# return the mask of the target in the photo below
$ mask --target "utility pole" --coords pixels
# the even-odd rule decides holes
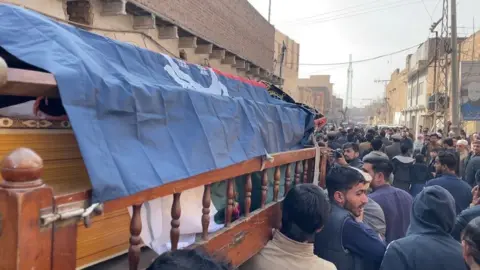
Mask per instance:
[[[456,4],[456,0],[451,0],[451,29],[452,33],[451,37],[452,59],[451,63],[452,69],[452,92],[451,96],[452,102],[452,130],[457,136],[459,133],[459,91],[458,87],[459,81],[458,56],[457,49],[458,49],[457,44],[457,21]]]
[[[392,124],[393,122],[390,116],[391,110],[390,112],[389,96],[388,98],[387,87],[388,85],[391,80],[386,79],[380,80],[382,79],[377,79],[373,81],[376,83],[380,83],[384,84],[385,89],[384,92],[385,93],[384,102],[386,109],[386,114],[384,118],[384,123],[387,124]]]
[[[287,48],[284,41],[282,43],[282,47],[280,63],[279,74],[280,79],[282,79],[283,71],[283,67],[284,63],[285,53]],[[280,85],[281,87],[281,84]]]
[[[434,64],[434,75],[433,85],[434,105],[433,124],[434,126],[437,120],[438,102],[437,76],[437,72],[438,52],[438,31],[435,30],[438,25],[442,21],[443,17],[442,18],[432,24],[430,28],[430,32],[435,33],[435,47],[434,60],[433,58]]]
[[[352,106],[352,101],[353,75],[352,56],[352,54],[350,54],[349,57],[349,65],[347,73],[347,81],[346,100],[346,106],[347,108],[351,108]]]
[[[268,16],[268,21],[270,24],[271,20],[271,8],[272,0],[269,0]]]

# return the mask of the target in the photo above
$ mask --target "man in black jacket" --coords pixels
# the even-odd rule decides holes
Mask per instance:
[[[431,186],[424,189],[416,198],[413,203],[410,227],[405,238],[394,241],[389,245],[380,268],[382,270],[425,270],[429,269],[442,270],[466,270],[467,268],[463,259],[461,244],[451,237],[450,233],[453,228],[455,220],[455,201],[451,194],[446,190],[439,186]]]

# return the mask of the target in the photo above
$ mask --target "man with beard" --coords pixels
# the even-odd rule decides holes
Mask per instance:
[[[404,237],[407,231],[410,221],[411,208],[413,200],[410,194],[398,188],[391,186],[389,179],[393,169],[393,164],[389,161],[387,156],[380,156],[372,154],[365,156],[363,169],[370,174],[372,178],[371,187],[373,191],[369,196],[369,198],[378,203],[381,207],[384,213],[386,222],[386,242],[389,243],[397,239]]]
[[[316,235],[314,253],[320,257],[335,264],[338,270],[363,270],[378,269],[383,257],[385,250],[385,244],[373,230],[367,225],[363,223],[363,216],[364,208],[368,201],[367,193],[368,183],[364,175],[358,170],[354,168],[343,166],[338,166],[331,169],[326,179],[326,183],[329,196],[332,207],[330,217],[323,230]]]
[[[465,162],[466,163],[465,174],[465,181],[472,187],[474,186],[475,180],[475,176],[476,172],[480,169],[480,140],[476,140],[472,142],[472,152]]]
[[[421,152],[426,158],[430,157],[430,151],[435,148],[441,148],[441,147],[440,143],[439,145],[440,135],[436,133],[433,133],[428,136],[428,141],[426,136],[425,141],[428,143],[426,143]]]
[[[359,145],[355,143],[347,143],[343,145],[343,147],[344,157],[348,164],[349,165],[356,168],[361,169],[363,165],[363,164],[359,156],[360,156],[359,149]]]
[[[453,153],[449,152],[440,152],[437,157],[435,161],[435,167],[437,174],[441,176],[427,182],[426,187],[431,186],[437,185],[442,187],[449,191],[455,200],[456,210],[456,214],[460,214],[464,209],[468,208],[472,200],[471,187],[465,182],[456,176],[455,171],[457,163],[456,157]]]

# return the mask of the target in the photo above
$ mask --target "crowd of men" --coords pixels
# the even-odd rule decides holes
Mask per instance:
[[[367,130],[355,129],[342,129],[316,132],[315,138],[320,145],[328,148],[331,154],[327,167],[326,190],[312,184],[300,184],[291,189],[283,201],[281,229],[274,232],[273,238],[264,249],[239,268],[245,270],[317,269],[360,270],[447,270],[480,269],[480,139],[477,134],[456,136],[451,133],[444,136],[440,131],[435,133],[421,132],[415,137],[406,129],[372,129]],[[170,260],[172,268],[153,268],[155,262],[150,269],[231,269],[228,265],[213,261],[206,255],[193,251],[177,251],[160,257],[156,262]],[[174,256],[191,258],[192,262],[183,268],[173,268]]]

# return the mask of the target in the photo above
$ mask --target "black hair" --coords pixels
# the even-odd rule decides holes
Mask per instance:
[[[381,147],[382,149],[383,143],[381,139],[374,139],[373,141],[372,139],[371,145],[373,150],[376,151],[380,151]]]
[[[409,154],[408,153],[410,149],[409,145],[406,143],[401,143],[400,148],[402,156],[403,155]]]
[[[443,141],[443,143],[450,147],[453,147],[454,146],[454,142],[452,138],[445,138]]]
[[[153,263],[146,270],[232,270],[233,268],[230,264],[217,260],[205,252],[201,250],[195,249],[183,249],[179,250],[166,252],[157,257]]]
[[[375,173],[383,173],[384,176],[386,180],[388,180],[393,171],[393,166],[392,162],[384,158],[371,158],[364,162],[372,164],[372,168]]]
[[[374,140],[374,135],[370,133],[367,133],[365,136],[366,141],[371,142]]]
[[[334,166],[329,172],[326,178],[326,185],[330,199],[332,200],[334,195],[336,191],[346,192],[352,188],[356,185],[360,183],[365,183],[366,181],[363,175],[358,171],[350,167],[346,166]]]
[[[383,137],[382,138],[386,136],[386,134],[385,130],[381,129],[383,130],[381,130],[379,135],[381,136],[379,137]]]
[[[441,165],[443,165],[447,166],[447,168],[451,170],[455,170],[456,168],[457,162],[456,158],[454,154],[450,152],[446,152],[443,151],[439,152],[438,157],[437,157]]]
[[[283,201],[282,216],[282,223],[281,232],[289,238],[298,242],[313,242],[316,232],[326,224],[330,214],[330,204],[324,191],[316,185],[312,184],[300,184],[290,190]]]
[[[358,153],[359,151],[359,145],[357,143],[347,142],[349,143],[345,143],[342,148],[344,149],[342,150],[345,150],[349,148],[351,148],[353,151]]]
[[[480,217],[476,217],[468,223],[464,230],[462,235],[462,239],[469,247],[469,255],[474,259],[475,263],[480,264]]]
[[[327,133],[327,139],[331,141],[335,140],[337,136],[337,134],[335,133]]]
[[[480,185],[480,169],[476,171],[475,176],[475,185]]]
[[[424,163],[425,159],[424,155],[420,154],[417,154],[415,157],[415,162],[418,163]]]

